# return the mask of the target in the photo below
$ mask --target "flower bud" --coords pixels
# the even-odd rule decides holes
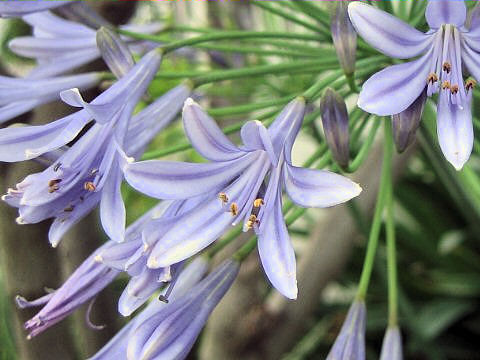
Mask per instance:
[[[366,318],[366,309],[364,301],[355,301],[351,306],[339,334],[336,339],[334,344],[325,360],[365,360],[365,340]]]
[[[321,115],[323,127],[327,143],[336,162],[343,167],[347,167],[349,160],[349,120],[346,105],[342,97],[332,89],[327,88],[321,100],[320,105]]]
[[[93,29],[98,29],[102,26],[109,26],[109,23],[101,16],[87,3],[83,1],[71,1],[71,3],[66,6],[61,7],[56,11],[64,17],[70,20],[80,23],[89,27]]]
[[[386,332],[384,337],[381,351],[380,360],[403,360],[402,344],[401,335],[398,325],[393,327],[389,327]]]
[[[120,78],[128,72],[134,65],[134,60],[127,46],[120,38],[120,37],[110,30],[102,26],[97,32],[96,41],[102,57],[113,74],[118,78]]]
[[[423,111],[426,100],[426,93],[425,91],[405,110],[398,114],[392,115],[393,134],[396,147],[398,152],[401,153],[414,141],[416,131],[419,126]]]
[[[357,42],[357,34],[349,18],[347,9],[348,7],[348,2],[344,1],[338,1],[335,10],[335,12],[331,20],[331,30],[333,42],[340,63],[346,75],[350,75],[354,73],[355,67],[356,50]]]

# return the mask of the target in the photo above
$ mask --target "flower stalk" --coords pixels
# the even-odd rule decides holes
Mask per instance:
[[[390,186],[391,178],[391,171],[393,148],[393,138],[391,125],[389,119],[384,122],[385,139],[384,137],[384,152],[380,186],[376,204],[374,216],[368,240],[367,249],[356,298],[359,300],[364,300],[366,296],[375,258],[376,251],[378,246],[378,241],[381,225],[383,212],[388,194],[388,187]]]

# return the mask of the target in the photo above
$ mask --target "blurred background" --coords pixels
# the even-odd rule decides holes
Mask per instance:
[[[427,105],[422,125],[414,145],[405,154],[395,156],[395,205],[399,268],[400,322],[404,338],[406,359],[451,360],[480,359],[480,200],[470,188],[480,186],[480,143],[476,140],[474,153],[466,169],[458,173],[444,160],[439,150],[434,130],[434,109]],[[286,300],[270,289],[259,265],[257,253],[252,254],[242,268],[239,279],[214,312],[188,359],[280,359],[284,360],[323,359],[337,335],[355,292],[361,270],[379,179],[382,153],[381,136],[377,135],[376,141],[367,161],[352,177],[364,187],[362,195],[350,204],[324,210],[310,210],[290,228],[298,259],[299,299],[294,302]],[[59,286],[90,253],[106,240],[95,213],[78,224],[54,250],[47,242],[48,223],[18,226],[15,222],[16,210],[0,203],[0,358],[5,360],[62,359],[83,359],[95,353],[127,321],[116,312],[117,302],[127,278],[119,278],[94,301],[91,318],[94,324],[106,325],[103,330],[93,330],[85,324],[86,306],[67,319],[31,340],[27,340],[23,325],[38,309],[17,310],[14,299],[17,294],[32,300]],[[273,30],[313,33],[309,29],[247,1],[90,1],[112,23],[161,21],[184,30],[166,34],[166,40],[192,36],[188,28],[207,28]],[[277,99],[308,87],[312,79],[306,74],[278,74],[261,78],[250,78],[224,82],[202,89],[201,98],[204,105],[212,109]],[[163,62],[161,71],[176,72],[229,68],[278,62],[280,58],[270,53],[271,43],[255,44],[266,51],[264,55],[249,55],[247,43],[244,52],[223,52],[205,45],[183,50]],[[377,360],[387,320],[386,253],[382,234],[367,303],[367,358]],[[21,76],[33,65],[31,60],[17,57],[8,50],[7,43],[12,37],[29,34],[30,28],[19,19],[0,21],[0,75]],[[299,163],[313,153],[318,145],[321,122],[319,116],[298,138],[294,150],[294,162]],[[62,102],[43,106],[11,122],[46,123],[72,111]],[[0,164],[0,189],[2,193],[40,165],[33,162],[12,165]],[[124,195],[130,223],[155,203],[125,186]],[[170,147],[186,141],[180,123],[176,122],[158,136],[150,148]],[[221,111],[213,112],[221,127],[278,111],[279,107],[273,105],[251,113],[223,116]],[[179,83],[181,79],[158,79],[150,86],[150,93],[156,97]],[[480,139],[480,92],[476,91],[475,113],[476,137]],[[175,159],[203,161],[192,149],[173,155]],[[298,44],[291,58],[299,55],[315,58],[321,55]],[[105,66],[101,61],[88,65],[88,69],[101,69]],[[275,8],[288,13],[288,6],[274,3]],[[353,108],[356,98],[347,98],[348,108]],[[330,12],[332,3],[318,3]],[[92,98],[102,89],[87,94]],[[298,17],[314,25],[310,18]]]

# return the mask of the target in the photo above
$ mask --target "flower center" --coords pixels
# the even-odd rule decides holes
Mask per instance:
[[[441,27],[435,35],[431,66],[430,67],[430,73],[427,79],[427,95],[430,96],[435,93],[440,92],[447,96],[449,102],[463,108],[466,101],[467,92],[471,90],[475,84],[475,80],[468,81],[464,83],[462,72],[461,45],[461,33],[454,25],[446,24]]]

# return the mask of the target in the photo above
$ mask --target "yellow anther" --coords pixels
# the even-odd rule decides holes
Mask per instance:
[[[249,229],[253,228],[254,224],[258,223],[258,221],[256,215],[252,214],[249,218],[246,224],[247,228]]]
[[[476,86],[477,82],[473,79],[468,79],[465,84],[465,87],[467,91],[472,89]]]
[[[432,84],[438,81],[438,76],[434,73],[430,73],[427,79],[427,83],[432,83]]]
[[[238,213],[238,206],[234,201],[230,206],[230,211],[232,215],[232,216],[236,216]]]
[[[219,198],[222,202],[224,204],[228,203],[228,199],[229,201],[227,194],[223,192],[220,192],[218,196]]]
[[[442,67],[444,72],[450,73],[452,66],[449,62],[444,62]]]
[[[264,200],[260,198],[256,198],[258,199],[255,199],[253,203],[254,207],[256,207],[257,208],[262,206],[263,204],[264,206]]]
[[[445,80],[446,81],[443,81],[442,85],[442,89],[450,89],[451,86],[449,81]]]
[[[64,211],[67,212],[72,212],[74,209],[74,205],[69,205],[68,207],[64,208]]]
[[[451,93],[454,94],[458,93],[459,88],[458,85],[454,84],[456,85],[452,85],[450,88]]]
[[[84,185],[84,189],[88,191],[92,192],[96,190],[96,187],[93,182],[85,182]]]

